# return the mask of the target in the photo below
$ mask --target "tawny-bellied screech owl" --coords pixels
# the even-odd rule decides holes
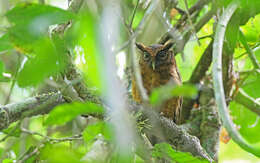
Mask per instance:
[[[141,73],[144,88],[146,89],[148,95],[150,95],[153,89],[164,85],[169,84],[181,85],[181,78],[176,64],[175,57],[173,53],[170,49],[174,43],[168,42],[167,41],[164,45],[160,44],[154,44],[150,46],[146,46],[142,44],[136,43],[137,48],[141,50],[141,54],[139,62]],[[159,111],[164,116],[173,120],[177,124],[181,123],[180,122],[182,100],[182,97],[173,97],[162,104]],[[142,104],[140,93],[137,87],[135,79],[133,77],[132,86],[132,94],[135,101]]]

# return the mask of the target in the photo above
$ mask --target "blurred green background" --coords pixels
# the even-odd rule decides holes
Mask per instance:
[[[20,77],[18,75],[18,82],[19,86],[15,83],[10,101],[14,103],[31,96],[34,92],[32,87],[20,88],[23,86],[30,85],[30,82],[40,82],[45,77],[56,72],[62,70],[63,66],[63,62],[60,62],[58,67],[54,67],[59,59],[60,49],[62,52],[63,48],[62,46],[58,51],[52,50],[52,42],[43,39],[36,44],[47,47],[46,51],[40,51],[45,54],[47,53],[51,56],[56,56],[55,62],[52,60],[46,60],[50,57],[42,56],[41,61],[45,59],[46,63],[45,63],[34,61],[26,65],[24,70]],[[248,141],[255,144],[260,143],[260,123],[259,116],[253,113],[243,106],[234,102],[231,102],[230,107],[232,117],[240,132]],[[211,39],[209,37],[200,40],[201,44],[199,47],[195,38],[189,41],[185,47],[184,52],[184,61],[180,54],[176,58],[183,81],[187,81],[191,75],[203,52],[209,43]],[[80,48],[75,48],[76,54],[75,58],[77,65],[83,72],[87,72],[90,78],[86,77],[88,81],[98,87],[101,87],[102,83],[97,83],[96,72],[91,70],[101,69],[97,64],[95,56],[89,56],[87,57],[81,52],[87,49],[90,54],[100,53],[95,50],[95,40],[85,40],[78,36],[76,41],[81,42],[83,50]],[[260,159],[250,154],[242,149],[231,140],[226,144],[220,142],[219,162],[228,163],[260,163]],[[260,14],[249,20],[241,29],[244,33],[249,44],[253,49],[259,62],[260,60]],[[253,66],[245,50],[241,45],[237,45],[235,51],[234,67],[237,72],[248,71],[252,70]],[[251,73],[242,86],[245,92],[256,99],[260,100],[260,74],[256,75]],[[0,0],[0,36],[4,34],[6,29],[3,27],[8,26],[7,18],[4,15],[5,12],[16,4],[22,2],[21,0]],[[51,63],[50,69],[55,69],[54,72],[44,69],[46,73],[45,75],[31,78],[25,75],[28,74],[26,67],[28,65],[28,71],[33,69],[35,62],[38,64],[42,63],[44,68],[47,63]],[[4,62],[13,55],[13,61],[8,61],[9,65],[3,66],[1,61],[0,64],[0,69],[7,69],[3,67],[11,67],[20,58],[16,56],[13,50],[0,52],[0,60]],[[41,133],[46,132],[46,127],[42,125],[44,117],[32,118],[29,127],[30,129]],[[162,31],[155,32],[154,35],[148,38],[151,35],[144,32],[140,35],[137,40],[140,40],[146,44],[152,43],[167,29],[163,29]],[[123,75],[123,69],[125,66],[126,51],[122,51],[117,56],[118,73],[121,78]],[[198,34],[198,38],[214,34],[212,30],[214,23],[213,19],[207,23]],[[6,83],[0,83],[0,104],[4,104],[5,98],[11,85],[11,81]],[[65,0],[47,0],[46,3],[63,9],[67,9],[69,3]],[[84,30],[76,26],[72,28],[71,35],[66,36],[67,40],[66,44],[72,45],[77,44],[69,39],[73,39],[75,33],[80,32],[83,36]],[[134,28],[139,22],[144,14],[143,10],[138,10],[133,23]],[[128,32],[121,26],[119,42],[123,42]],[[59,21],[62,22],[73,17],[74,16],[69,14],[64,17],[60,16]],[[93,30],[95,27],[95,23],[92,19],[88,21],[93,21],[92,24],[85,23],[82,27],[88,27],[92,25]],[[161,24],[159,23],[151,27],[150,31],[154,31],[159,28]],[[84,59],[91,60],[92,65],[84,65]],[[28,45],[28,49],[16,49],[22,52],[31,50]],[[0,155],[1,153],[1,147],[7,146],[9,144],[0,143]],[[33,0],[23,0],[23,2],[33,2],[37,3],[39,1]],[[84,47],[85,43],[93,47]],[[3,70],[6,76],[10,73]],[[92,31],[85,31],[87,35]],[[194,4],[195,0],[188,3]],[[38,36],[33,36],[31,37],[37,39]],[[127,10],[133,9],[130,6],[125,6],[131,8]],[[134,0],[132,4],[137,3]],[[37,74],[37,72],[29,72],[32,73]],[[64,143],[66,147],[69,144]],[[30,78],[30,81],[23,79],[27,79]],[[179,6],[183,6],[182,2]],[[209,9],[205,8],[205,12]],[[18,150],[17,146],[14,150]],[[86,149],[82,149],[83,153]],[[29,42],[24,42],[30,44],[30,39]],[[1,138],[4,134],[0,135]]]

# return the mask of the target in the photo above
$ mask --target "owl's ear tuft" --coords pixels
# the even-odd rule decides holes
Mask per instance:
[[[136,43],[137,48],[144,52],[145,50],[145,46],[141,43]]]
[[[164,50],[168,50],[173,46],[173,42],[169,41],[167,41],[164,45],[163,51]]]

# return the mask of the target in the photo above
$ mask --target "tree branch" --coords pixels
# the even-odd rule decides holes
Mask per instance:
[[[213,40],[211,40],[211,41],[206,49],[203,54],[197,65],[194,70],[189,80],[189,82],[195,84],[200,82],[200,81],[205,75],[208,70],[209,66],[211,65],[212,59],[212,51]]]
[[[72,0],[70,3],[70,5],[68,9],[70,11],[75,13],[79,13],[78,12],[82,6],[84,1],[85,0]]]
[[[239,90],[235,97],[234,96],[234,101],[235,101],[240,104],[246,107],[252,111],[253,112],[259,115],[260,117],[260,103],[258,101],[251,97],[245,92],[240,88],[239,89]]]
[[[188,4],[187,0],[184,0],[185,8],[186,8],[186,12],[189,23],[191,27],[191,31],[194,35],[198,44],[199,46],[200,44],[200,43],[196,33],[196,30],[192,21],[190,13],[189,14]]]
[[[143,114],[148,117],[154,121],[156,121],[156,125],[155,125],[149,130],[144,131],[148,134],[151,134],[162,139],[162,138],[173,145],[179,150],[189,152],[196,156],[199,156],[211,160],[210,158],[201,146],[199,140],[195,137],[188,134],[182,127],[178,126],[170,120],[162,116],[160,116],[156,113],[151,113],[152,108],[146,108],[142,110]],[[0,112],[0,125],[1,123],[0,130],[8,127],[11,123],[16,121],[24,117],[30,117],[43,114],[47,114],[56,106],[60,104],[65,103],[60,93],[52,93],[50,94],[42,95],[26,99],[22,102],[6,105],[1,107]],[[129,107],[132,111],[136,111],[144,107],[129,101]],[[161,129],[162,133],[157,132],[159,127]],[[94,102],[96,101],[91,101]]]
[[[183,51],[184,47],[189,40],[192,33],[191,29],[187,26],[182,28],[184,28],[183,30],[185,31],[183,35],[181,36],[178,31],[179,31],[180,27],[177,26],[179,25],[174,25],[177,27],[172,28],[170,31],[163,35],[159,42],[162,44],[166,42],[171,39],[175,43],[177,48],[175,50],[175,54],[176,54]],[[198,32],[213,16],[216,12],[217,11],[216,8],[213,8],[205,14],[204,15],[197,23],[195,23],[194,27],[196,32]],[[186,28],[186,32],[185,30]]]
[[[246,50],[248,54],[250,59],[251,59],[252,64],[254,65],[255,69],[260,69],[260,64],[259,64],[257,59],[254,54],[253,50],[251,49],[247,43],[246,39],[242,31],[240,29],[239,32],[240,40]]]
[[[150,5],[149,7],[144,14],[144,15],[142,19],[138,25],[136,29],[132,34],[128,40],[124,43],[123,44],[120,48],[114,51],[115,54],[119,52],[128,46],[131,42],[131,41],[137,37],[144,27],[145,22],[148,20],[154,11],[159,1],[158,0],[154,0]]]
[[[202,56],[196,66],[188,82],[194,84],[198,84],[203,78],[208,70],[209,66],[211,65],[212,59],[213,40],[212,39],[210,43],[208,46],[202,55]],[[184,98],[182,113],[182,122],[183,122],[188,119],[189,119],[190,115],[190,112],[194,103],[194,100],[189,98]]]
[[[177,125],[172,121],[167,118],[160,116],[156,113],[152,111],[148,108],[146,108],[141,111],[143,112],[145,116],[149,117],[149,120],[157,123],[152,123],[151,128],[152,129],[145,129],[144,132],[151,137],[151,136],[155,136],[156,137],[160,140],[165,141],[175,146],[176,149],[181,151],[188,152],[192,153],[195,156],[199,156],[206,159],[210,161],[212,161],[212,160],[205,150],[201,147],[200,142],[198,138],[187,133],[183,127]],[[157,132],[159,128],[163,132]]]
[[[255,155],[259,157],[260,155],[260,149],[248,143],[239,133],[236,129],[230,117],[228,109],[226,104],[222,75],[222,52],[224,40],[225,35],[226,27],[231,17],[238,7],[239,5],[238,1],[234,0],[231,4],[228,5],[220,19],[220,20],[217,25],[215,37],[213,45],[213,80],[215,97],[219,112],[221,118],[224,126],[227,130],[229,134],[236,143],[244,149]]]
[[[7,128],[11,123],[19,120],[25,117],[29,117],[33,116],[38,115],[49,113],[50,110],[54,107],[65,102],[60,93],[49,93],[49,94],[37,96],[35,97],[29,98],[21,102],[10,104],[4,106],[0,106],[0,130]]]

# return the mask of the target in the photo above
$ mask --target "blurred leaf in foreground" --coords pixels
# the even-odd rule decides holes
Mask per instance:
[[[98,29],[97,21],[98,23],[98,18],[94,16],[89,12],[82,12],[78,17],[78,19],[74,22],[72,26],[65,34],[65,39],[67,46],[73,48],[76,54],[81,55],[82,61],[83,59],[84,64],[78,65],[83,71],[85,76],[86,82],[90,87],[94,87],[100,89],[98,90],[102,90],[101,86],[102,80],[101,78],[103,74],[101,73],[102,71],[102,59],[100,55],[100,49],[98,40],[99,36]]]
[[[174,150],[169,144],[165,143],[160,143],[162,144],[157,144],[155,145],[152,153],[153,157],[155,157],[161,159],[166,159],[172,162],[185,163],[189,162],[190,163],[206,163],[210,162],[204,159],[192,156],[190,153],[180,152]]]
[[[2,163],[12,163],[15,162],[11,159],[4,159]]]
[[[12,124],[7,128],[1,131],[7,135],[14,136],[15,137],[19,137],[21,133],[21,131],[19,127],[18,125],[17,127],[17,123],[14,123]]]
[[[79,153],[77,149],[73,148],[73,149],[68,147],[68,146],[60,144],[56,145],[48,144],[41,150],[40,156],[41,160],[44,160],[50,163],[82,163],[82,161],[80,161],[80,158],[84,155],[81,153]],[[34,161],[36,161],[35,159]]]
[[[0,52],[8,50],[13,49],[13,47],[9,39],[9,38],[8,34],[5,34],[1,36],[0,39]]]
[[[236,124],[239,131],[246,140],[251,143],[260,143],[259,136],[260,125],[260,121],[259,116],[252,112],[248,109],[242,105],[239,104],[235,102],[231,102],[229,106],[234,123]]]
[[[52,6],[36,4],[26,3],[22,3],[9,10],[6,14],[7,19],[12,25],[8,30],[9,39],[18,51],[28,55],[28,59],[19,73],[18,78],[18,82],[19,86],[24,87],[37,84],[41,82],[44,79],[61,71],[65,66],[66,60],[65,62],[64,49],[62,52],[60,46],[65,46],[61,45],[57,45],[54,41],[50,39],[48,31],[50,25],[59,24],[64,23],[70,20],[76,18],[74,14],[68,11],[63,10]]]
[[[60,125],[70,121],[79,115],[86,114],[102,114],[104,111],[102,107],[96,104],[90,102],[84,103],[75,102],[70,104],[65,104],[57,106],[57,107],[52,110],[44,123],[46,125],[53,125],[55,124]]]
[[[190,85],[187,84],[178,86],[173,85],[169,85],[163,86],[159,88],[154,89],[151,95],[150,96],[150,103],[153,105],[159,105],[164,101],[169,99],[173,97],[180,96],[193,98],[196,97],[197,93],[197,89],[194,85]]]
[[[64,54],[58,52],[56,47],[53,42],[53,41],[48,38],[44,38],[46,39],[39,40],[36,44],[35,42],[35,48],[34,48],[36,55],[29,58],[28,59],[25,63],[18,75],[18,78],[17,78],[19,86],[24,87],[32,85],[35,85],[41,82],[45,78],[55,74],[61,71],[65,66],[65,59]]]
[[[0,62],[0,79],[3,78],[4,66],[3,62],[1,60]]]
[[[91,141],[95,139],[98,134],[102,134],[103,136],[106,140],[110,140],[112,137],[112,125],[108,123],[101,121],[93,124],[88,125],[85,129],[83,133],[84,141],[87,143],[93,142]]]
[[[8,20],[12,25],[12,27],[8,29],[8,32],[10,39],[17,49],[22,49],[26,53],[32,53],[34,46],[32,43],[44,37],[48,36],[48,30],[50,25],[59,24],[64,23],[76,17],[74,14],[68,11],[66,11],[56,7],[45,5],[26,3],[21,3],[10,10],[5,14]]]

